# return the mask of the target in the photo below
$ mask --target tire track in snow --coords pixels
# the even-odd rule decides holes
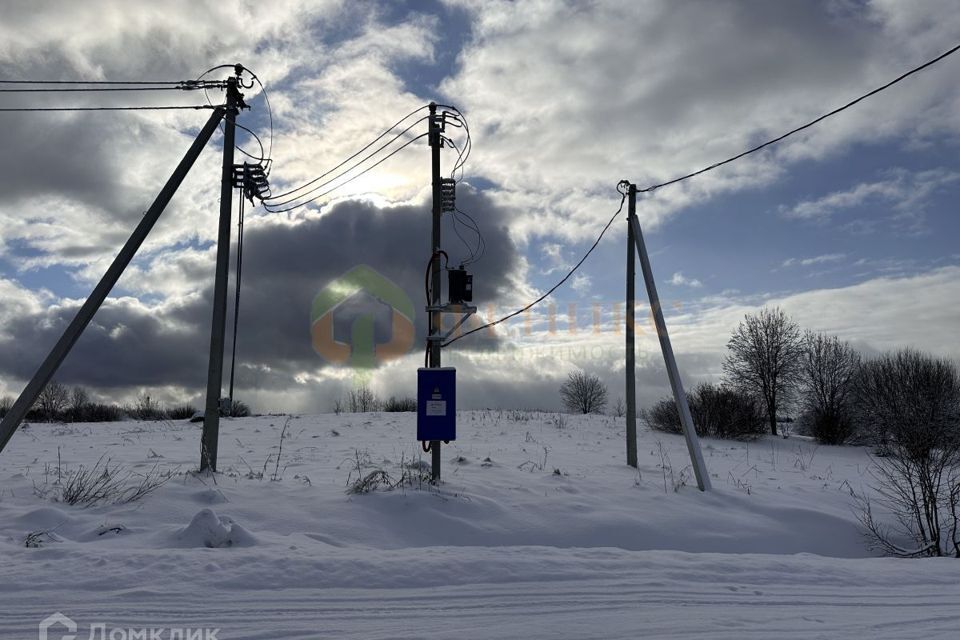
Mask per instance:
[[[212,592],[205,603],[178,593],[154,594],[137,593],[135,598],[125,598],[123,592],[106,595],[45,591],[42,600],[69,603],[59,609],[79,620],[82,629],[103,621],[110,628],[219,626],[222,640],[324,638],[448,638],[452,635],[468,638],[571,638],[684,637],[706,633],[715,638],[776,637],[780,638],[855,637],[870,638],[953,637],[960,624],[959,597],[945,593],[904,592],[903,586],[793,590],[790,584],[768,585],[761,590],[724,583],[713,583],[687,589],[654,587],[643,581],[595,579],[572,582],[487,584],[446,587],[383,589],[293,589],[264,592]],[[53,611],[38,604],[37,595],[23,594],[11,600],[0,614],[0,638],[29,638],[30,626]],[[425,621],[436,621],[432,629]]]

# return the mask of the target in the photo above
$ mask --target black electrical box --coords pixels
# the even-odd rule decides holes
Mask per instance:
[[[449,302],[452,304],[460,304],[472,301],[472,274],[468,274],[464,268],[457,269],[448,269],[448,282]]]

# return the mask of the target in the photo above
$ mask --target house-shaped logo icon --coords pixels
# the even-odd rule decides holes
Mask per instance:
[[[77,625],[73,620],[60,612],[56,612],[43,620],[39,625],[39,640],[75,640],[76,637]],[[59,632],[56,626],[62,626],[68,633],[64,634]]]

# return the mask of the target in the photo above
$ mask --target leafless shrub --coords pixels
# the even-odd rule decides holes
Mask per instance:
[[[687,400],[698,435],[741,440],[755,438],[764,433],[765,429],[762,412],[755,400],[744,392],[728,387],[718,386],[702,383],[691,393],[687,395]],[[666,398],[659,401],[650,408],[642,411],[641,416],[652,429],[670,433],[682,433],[678,408],[673,398]]]
[[[118,504],[125,504],[137,501],[151,494],[173,477],[173,473],[162,471],[157,464],[147,474],[135,474],[125,470],[119,465],[111,465],[109,460],[102,457],[91,467],[80,465],[74,470],[62,468],[58,460],[56,472],[56,480],[51,483],[49,477],[51,473],[49,469],[45,474],[45,479],[43,485],[35,485],[34,490],[38,496],[71,505],[88,507],[103,503]]]
[[[283,449],[283,443],[288,431],[289,425],[292,419],[292,416],[287,416],[281,430],[277,454],[276,455],[275,468],[272,476],[271,477],[271,481],[277,481],[281,478],[280,469],[280,465]]]
[[[85,388],[79,385],[73,387],[70,393],[70,401],[69,406],[70,420],[74,422],[82,422],[85,418],[85,410],[89,403],[89,394]]]
[[[233,400],[224,403],[224,404],[221,408],[221,415],[227,417],[231,417],[235,418],[240,417],[247,417],[251,415],[251,410],[247,404],[239,400]]]
[[[42,548],[47,542],[59,542],[63,541],[54,533],[55,528],[53,529],[49,529],[34,531],[27,534],[24,538],[24,546],[27,548]]]
[[[380,487],[391,488],[394,486],[394,481],[387,471],[380,469],[376,469],[359,478],[348,485],[347,493],[351,495],[364,494],[375,490]]]
[[[805,414],[805,420],[812,435],[821,443],[835,445],[844,443],[853,435],[855,426],[852,411],[851,402],[857,375],[861,365],[860,355],[848,343],[840,341],[837,337],[808,331],[805,336],[805,352],[802,358],[802,382],[803,392],[802,403]]]
[[[602,412],[606,405],[608,392],[598,376],[581,371],[576,371],[569,374],[568,378],[560,388],[561,397],[564,405],[569,412],[586,414]]]
[[[189,420],[199,411],[195,406],[188,404],[181,404],[179,405],[175,405],[168,409],[167,412],[168,419],[173,420]]]
[[[408,463],[404,454],[401,458],[399,469],[399,477],[395,478],[387,470],[372,464],[368,453],[355,450],[351,469],[346,482],[348,495],[359,495],[382,489],[388,491],[409,487],[419,489],[433,484],[430,465],[425,463],[418,454]]]
[[[362,413],[378,411],[381,405],[381,403],[374,393],[367,385],[363,384],[354,389],[349,392],[347,402],[350,413]]]
[[[163,410],[159,402],[151,398],[149,394],[144,392],[139,395],[129,411],[130,415],[139,420],[163,420],[167,418],[166,414]]]
[[[618,397],[614,406],[613,413],[614,417],[624,417],[625,413],[625,405],[622,397]]]
[[[547,462],[549,451],[548,447],[543,446],[543,457],[538,461],[528,460],[518,465],[518,469],[523,470],[528,470],[532,472],[542,472],[547,466]]]
[[[382,410],[385,412],[417,412],[417,402],[415,398],[409,397],[400,397],[392,396],[383,403]]]
[[[56,381],[50,381],[40,394],[37,400],[36,407],[42,414],[47,421],[54,421],[61,415],[68,405],[69,399],[69,391],[65,386]]]
[[[0,398],[0,417],[5,416],[7,412],[11,409],[14,403],[14,399],[8,395]]]
[[[907,556],[960,556],[960,521],[957,516],[960,499],[960,376],[955,365],[945,359],[936,359],[913,350],[901,350],[864,363],[858,377],[856,395],[859,420],[874,437],[881,456],[875,459],[871,471],[878,497],[876,501],[894,515],[896,525],[886,525],[878,520],[867,497],[859,496],[860,520],[874,546],[892,555]],[[912,547],[905,547],[901,540],[909,540]]]

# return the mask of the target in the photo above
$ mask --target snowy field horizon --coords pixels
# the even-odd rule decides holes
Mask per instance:
[[[871,495],[871,452],[864,447],[819,445],[807,438],[765,436],[753,441],[701,440],[714,491],[697,491],[682,437],[640,428],[638,470],[623,464],[624,419],[611,416],[489,410],[458,413],[459,439],[443,449],[444,482],[429,484],[429,460],[415,440],[415,413],[387,413],[261,416],[223,421],[218,474],[196,474],[201,426],[185,421],[60,424],[34,423],[22,429],[0,460],[0,562],[4,569],[0,638],[34,638],[43,620],[58,612],[78,627],[78,638],[138,633],[215,633],[217,638],[615,638],[697,636],[715,638],[953,638],[960,620],[955,559],[885,559],[869,547],[859,525],[853,493]],[[58,481],[100,463],[134,487],[146,477],[164,479],[150,494],[126,504],[113,504],[115,497],[86,507],[59,502]]]

